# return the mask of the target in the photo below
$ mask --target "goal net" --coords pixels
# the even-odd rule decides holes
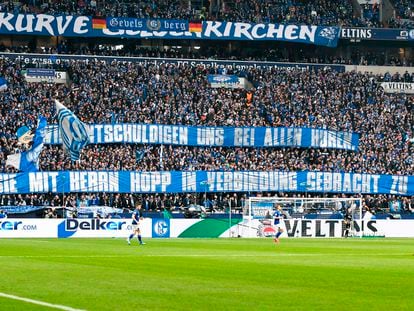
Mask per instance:
[[[248,203],[248,215],[245,222],[248,233],[243,235],[248,237],[261,236],[265,237],[274,235],[275,231],[273,227],[273,214],[279,204],[282,208],[282,213],[284,220],[281,225],[284,226],[285,236],[294,237],[339,237],[343,236],[348,223],[349,231],[349,236],[357,236],[362,237],[363,233],[362,210],[362,202],[361,198],[313,198],[291,197],[250,197]]]

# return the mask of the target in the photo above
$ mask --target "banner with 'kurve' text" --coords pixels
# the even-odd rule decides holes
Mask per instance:
[[[0,12],[0,34],[40,35],[53,36],[76,37],[153,38],[175,39],[220,40],[273,41],[285,41],[336,47],[340,34],[340,28],[335,26],[326,26],[283,24],[208,21],[194,23],[186,20],[149,19],[121,17],[95,18],[88,16],[38,14],[18,14],[7,12]]]

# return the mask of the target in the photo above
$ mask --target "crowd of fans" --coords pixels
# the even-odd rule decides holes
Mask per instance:
[[[205,19],[207,15],[203,16],[201,15],[203,8],[201,7],[190,6],[188,1],[172,0],[160,0],[156,1],[148,0],[139,1],[127,0],[105,1],[93,0],[67,1],[59,1],[55,0],[43,1],[23,0],[18,3],[14,1],[10,1],[4,6],[3,10],[14,12],[21,12],[26,13],[31,12],[58,15],[81,15],[99,17],[125,17],[148,18],[181,19],[188,20],[201,19]]]
[[[169,64],[155,65],[151,64],[119,63],[106,64],[101,62],[73,62],[65,69],[71,76],[72,86],[26,83],[19,64],[2,60],[1,66],[9,83],[9,90],[1,94],[1,139],[3,166],[5,155],[14,151],[17,147],[14,135],[18,127],[26,124],[34,125],[38,114],[43,114],[53,123],[53,97],[59,98],[86,123],[121,123],[176,124],[210,126],[297,126],[326,128],[335,130],[361,133],[360,150],[357,154],[339,150],[290,149],[286,150],[182,147],[165,147],[163,166],[167,170],[230,169],[267,169],[271,168],[295,170],[320,169],[335,171],[404,174],[413,174],[412,146],[406,142],[413,136],[413,98],[402,94],[385,94],[379,87],[380,81],[397,81],[412,82],[414,78],[411,74],[376,76],[365,73],[339,73],[330,70],[310,71],[278,69],[253,69],[230,72],[245,77],[254,85],[249,101],[246,90],[212,89],[205,78],[210,73],[216,73],[218,69]],[[75,169],[86,169],[155,170],[160,169],[158,161],[159,146],[91,145],[85,151],[86,159],[91,162],[69,163],[58,147],[50,146],[44,150],[41,165],[44,170]],[[146,156],[140,161],[136,161],[137,150],[144,150]],[[114,151],[108,153],[102,152],[102,148]]]
[[[185,47],[166,49],[149,49],[134,45],[122,46],[117,48],[113,45],[107,45],[99,44],[79,47],[75,47],[65,40],[63,40],[55,47],[38,47],[40,48],[26,46],[12,47],[6,47],[0,43],[0,52],[17,53],[63,54],[133,57],[177,58],[195,59],[230,60],[254,61],[315,63],[322,64],[363,65],[376,65],[381,66],[385,65],[396,66],[413,66],[414,62],[414,57],[406,58],[396,54],[387,56],[382,53],[377,53],[356,49],[349,56],[341,55],[329,55],[324,48],[315,47],[311,50],[296,47],[290,48],[285,46],[278,48],[260,48],[262,47],[227,50],[222,47],[204,46],[197,49],[189,47]]]
[[[376,3],[371,4],[367,3],[361,5],[362,11],[362,19],[365,23],[365,27],[381,28],[383,26],[380,20],[380,4]]]
[[[390,27],[397,28],[412,28],[414,24],[414,1],[410,0],[393,0],[393,6],[395,10],[395,16],[389,21]]]
[[[213,1],[211,8],[209,2],[202,2],[173,0],[149,1],[151,0],[137,1],[126,0],[110,1],[89,0],[69,1],[59,1],[55,0],[43,1],[26,0],[16,1],[4,1],[0,7],[2,11],[17,13],[38,13],[83,15],[99,17],[117,16],[143,18],[157,18],[195,20],[217,20],[247,22],[294,23],[320,25],[330,25],[364,27],[400,27],[406,25],[412,18],[412,10],[413,4],[411,0],[394,0],[395,17],[383,24],[380,20],[380,2],[361,4],[359,8],[354,8],[351,0],[338,1],[320,0],[253,0],[222,1],[218,7]]]
[[[393,5],[396,11],[396,15],[398,18],[405,19],[412,19],[414,16],[414,1],[410,0],[393,0]]]
[[[392,154],[404,153],[394,159],[390,156],[386,157],[385,151],[378,153],[380,148],[378,143],[369,150],[367,155],[339,150],[293,149],[259,149],[211,147],[207,148],[195,147],[163,147],[162,157],[160,147],[133,145],[124,146],[118,145],[105,146],[101,145],[89,146],[84,152],[84,158],[79,162],[70,162],[62,156],[64,152],[60,147],[45,147],[41,166],[44,171],[65,170],[105,170],[150,171],[173,170],[177,171],[184,170],[188,171],[199,170],[222,170],[226,171],[243,170],[272,171],[270,170],[294,171],[317,170],[339,172],[369,173],[376,174],[384,173],[405,174],[412,174],[414,170],[410,146],[394,147]]]
[[[52,99],[59,99],[86,123],[120,123],[177,124],[207,126],[287,126],[314,127],[360,133],[360,144],[358,152],[330,149],[186,147],[178,146],[163,146],[163,154],[161,158],[160,146],[142,145],[90,145],[84,150],[80,161],[72,162],[60,146],[46,146],[40,157],[40,168],[45,171],[62,170],[131,170],[148,171],[171,170],[271,170],[350,172],[381,174],[414,175],[413,145],[408,141],[413,138],[414,110],[413,97],[403,94],[386,94],[378,85],[383,81],[414,82],[414,75],[409,73],[383,76],[352,72],[340,73],[327,69],[317,71],[255,68],[236,70],[229,69],[227,73],[246,77],[254,85],[251,90],[214,89],[209,86],[206,77],[208,73],[217,73],[219,69],[201,66],[166,64],[113,63],[72,61],[55,68],[68,72],[71,80],[70,86],[44,83],[27,83],[22,73],[24,64],[3,59],[0,63],[1,70],[8,83],[8,90],[0,94],[0,100],[3,104],[0,108],[0,164],[3,172],[16,172],[13,168],[5,166],[6,156],[21,150],[15,138],[16,129],[23,125],[34,127],[39,114],[46,116],[51,124],[56,122]],[[18,201],[23,205],[34,198],[42,203],[62,205],[60,196],[32,195],[2,196],[2,204],[7,205]],[[101,194],[107,197],[101,202],[128,207],[125,195]],[[69,194],[64,204],[78,204],[86,194]],[[165,201],[168,196],[154,195],[154,200]],[[377,196],[372,200],[386,200],[386,196]],[[200,203],[201,195],[192,200]]]
[[[352,2],[347,0],[345,1],[335,2],[323,0],[310,1],[286,0],[269,1],[265,0],[255,0],[253,1],[234,1],[234,7],[227,6],[224,11],[219,12],[219,19],[234,21],[255,22],[286,23],[311,24],[316,25],[335,25],[344,26],[358,24],[363,21],[354,18]]]

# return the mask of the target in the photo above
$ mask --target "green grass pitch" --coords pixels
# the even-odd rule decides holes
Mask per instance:
[[[363,239],[353,238],[349,239],[282,239],[281,244],[275,245],[271,239],[146,239],[147,245],[139,246],[136,241],[129,247],[124,239],[0,239],[0,293],[12,295],[84,310],[313,310],[414,310],[414,239]],[[50,308],[8,298],[0,297],[0,310],[52,310]]]

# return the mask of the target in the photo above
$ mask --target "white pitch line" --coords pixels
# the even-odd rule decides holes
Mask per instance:
[[[312,257],[329,255],[328,253],[306,254],[284,253],[262,254],[140,254],[138,253],[134,255],[124,254],[126,255],[0,255],[0,259],[3,258],[9,259],[7,258],[117,258],[134,257],[138,256],[143,257],[213,257],[211,258],[218,257],[277,257]],[[409,253],[367,253],[365,254],[335,254],[338,256],[357,256],[361,255],[368,256],[387,256],[385,257],[397,256],[412,255]]]
[[[53,304],[41,301],[31,299],[17,296],[4,293],[0,292],[0,297],[2,297],[17,300],[29,303],[43,306],[56,309],[68,311],[87,311],[85,310],[72,308],[72,307],[65,306],[61,305]]]
[[[46,255],[13,255],[7,256],[9,255],[3,255],[5,256],[0,256],[0,258],[113,258],[132,257],[136,257],[133,255],[128,255],[124,256],[116,255],[101,255],[93,256],[95,255],[90,256],[86,255],[52,255],[54,256]]]
[[[83,255],[0,255],[0,258],[115,258],[134,257],[138,256],[143,257],[267,257],[292,256],[296,256],[300,257],[305,256],[320,256],[320,254],[296,254],[276,253],[272,255],[266,254],[267,255],[249,254],[228,254],[230,255],[222,254],[219,255],[215,254],[175,254],[177,255],[169,254],[141,254],[137,253],[136,255]]]

